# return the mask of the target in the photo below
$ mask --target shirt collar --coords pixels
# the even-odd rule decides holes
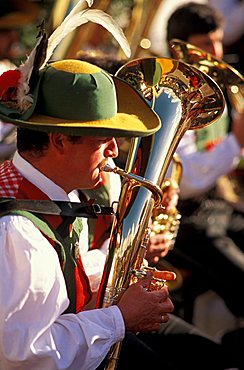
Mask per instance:
[[[34,167],[16,152],[13,158],[13,164],[19,172],[20,174],[37,187],[51,199],[61,201],[72,201],[79,202],[79,199],[75,190],[68,194],[59,186]]]

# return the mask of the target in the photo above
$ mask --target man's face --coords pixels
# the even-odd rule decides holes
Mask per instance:
[[[66,166],[64,162],[65,172],[65,176],[64,180],[65,184],[65,190],[68,192],[75,189],[81,189],[92,188],[98,185],[102,180],[100,169],[101,164],[109,157],[116,157],[118,154],[118,149],[117,144],[114,138],[94,137],[86,136],[88,137],[82,137],[76,144],[68,141],[66,143],[66,154],[65,156]]]
[[[211,54],[217,58],[222,60],[223,54],[223,31],[222,29],[218,29],[217,31],[211,32],[207,34],[196,34],[189,37],[187,41],[192,44],[205,51]]]

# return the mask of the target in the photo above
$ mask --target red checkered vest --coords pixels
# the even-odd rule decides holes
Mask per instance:
[[[78,236],[77,228],[74,227],[75,223],[73,219],[71,224],[61,216],[47,215],[41,215],[41,218],[56,232],[59,230],[64,229],[63,225],[67,223],[66,228],[68,231],[66,236],[61,238],[63,246],[63,251],[60,250],[60,245],[59,245],[45,235],[44,235],[49,241],[55,249],[58,255],[66,283],[67,290],[70,301],[70,304],[65,313],[70,312],[79,312],[88,303],[91,298],[91,291],[88,278],[85,273],[79,253],[78,244]],[[47,196],[18,172],[10,160],[9,160],[0,165],[0,197],[10,197],[18,199],[46,200],[50,199]]]

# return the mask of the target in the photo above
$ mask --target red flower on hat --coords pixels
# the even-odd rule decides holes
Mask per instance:
[[[16,69],[17,70],[9,70],[3,73],[0,77],[0,101],[6,102],[9,101],[16,101],[17,95],[17,89],[19,84],[19,80],[21,76],[21,75],[20,71]]]

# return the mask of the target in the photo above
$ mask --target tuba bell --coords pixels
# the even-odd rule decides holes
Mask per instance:
[[[172,55],[175,59],[180,60],[193,66],[212,77],[218,84],[224,92],[226,92],[231,104],[236,112],[242,115],[244,114],[244,76],[233,67],[191,44],[178,39],[172,39],[169,44]],[[244,211],[244,166],[243,168],[244,159],[242,158],[237,168],[227,175],[222,176],[218,179],[216,188],[218,195],[231,204],[236,209],[242,212]]]
[[[167,58],[147,58],[132,60],[119,69],[116,76],[132,85],[146,100],[151,107],[160,116],[162,123],[160,130],[152,136],[132,139],[124,171],[116,167],[113,171],[122,175],[122,186],[116,214],[112,228],[109,248],[102,279],[98,292],[97,307],[108,307],[117,303],[121,295],[134,280],[134,276],[143,276],[142,262],[145,254],[150,233],[148,225],[154,208],[160,206],[163,194],[161,189],[167,169],[179,142],[184,133],[189,129],[197,129],[210,124],[220,117],[224,109],[224,101],[222,92],[216,83],[209,77],[200,71],[182,62]],[[111,349],[108,355],[106,369],[115,369],[117,364],[120,350],[121,342],[117,342]],[[153,278],[150,287],[158,284],[157,277]]]
[[[173,58],[180,60],[186,63],[191,65],[210,76],[216,81],[223,91],[226,91],[231,103],[236,111],[239,113],[244,113],[244,76],[231,66],[223,61],[216,58],[209,53],[206,52],[187,42],[177,39],[172,39],[169,43],[171,53]]]

